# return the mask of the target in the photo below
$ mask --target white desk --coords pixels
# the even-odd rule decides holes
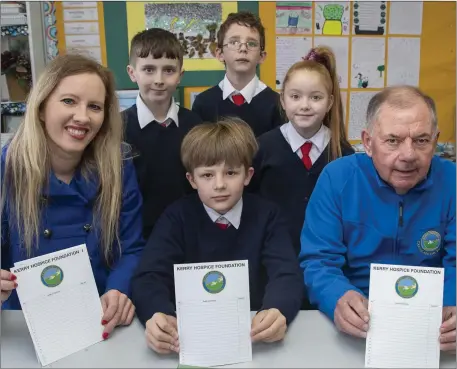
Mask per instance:
[[[271,344],[253,344],[253,362],[228,366],[235,368],[313,368],[324,367],[353,368],[364,368],[365,341],[347,336],[338,332],[330,321],[318,311],[301,311],[296,319],[289,328],[286,338],[283,342]],[[107,340],[52,364],[48,367],[63,368],[75,367],[80,368],[106,368],[110,367],[127,368],[176,368],[178,364],[178,355],[159,356],[146,346],[144,334],[144,329],[137,319],[129,327],[117,328],[111,337]],[[25,367],[29,368],[40,367],[35,354],[31,338],[21,311],[2,311],[1,322],[1,368]],[[442,354],[440,368],[456,368],[456,355]]]

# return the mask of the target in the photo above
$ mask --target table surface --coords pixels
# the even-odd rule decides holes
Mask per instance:
[[[260,343],[253,344],[253,361],[224,367],[237,368],[316,368],[320,367],[327,368],[333,367],[344,368],[364,368],[365,340],[350,337],[337,331],[332,322],[318,311],[300,311],[299,315],[290,326],[284,341],[270,344]],[[49,365],[48,367],[63,368],[75,367],[80,368],[106,367],[129,368],[178,368],[178,354],[164,356],[155,354],[146,344],[144,334],[144,328],[136,318],[129,327],[117,328],[111,337],[106,340]],[[40,367],[24,317],[21,311],[1,311],[1,368],[29,367]],[[440,368],[456,368],[456,356],[449,354],[441,354]]]

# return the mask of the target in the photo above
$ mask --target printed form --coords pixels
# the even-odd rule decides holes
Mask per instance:
[[[371,264],[369,301],[370,325],[367,335],[366,345],[365,366],[375,368],[438,368],[440,355],[439,330],[442,321],[444,274],[444,268],[437,268],[376,264]]]
[[[17,292],[28,328],[39,360],[42,366],[47,365],[88,347],[102,340],[103,327],[101,323],[103,312],[87,250],[86,245],[81,245],[16,263],[10,271],[17,276]]]
[[[174,265],[175,288],[178,331],[180,348],[179,361],[181,365],[202,366],[213,366],[252,361],[252,347],[250,333],[251,329],[248,260],[238,261]]]

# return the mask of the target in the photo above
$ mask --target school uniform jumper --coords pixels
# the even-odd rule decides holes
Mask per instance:
[[[317,180],[323,169],[329,162],[329,153],[330,131],[326,126],[322,125],[320,130],[310,139],[303,139],[297,132],[290,122],[263,135],[259,139],[259,150],[254,160],[254,176],[248,189],[251,192],[257,193],[281,206],[283,213],[287,216],[288,226],[292,239],[296,256],[300,251],[300,236],[305,218],[306,207],[316,184]],[[312,147],[309,154],[313,167],[307,169],[302,160],[303,155],[300,149],[305,142],[312,142]],[[354,150],[350,147],[343,147],[343,156],[353,154]]]
[[[181,144],[184,137],[190,130],[201,122],[200,117],[190,110],[177,106],[173,100],[165,120],[159,123],[139,95],[136,104],[123,112],[125,127],[125,139],[132,147],[132,152],[140,189],[143,197],[143,236],[147,240],[157,220],[166,207],[183,196],[194,191],[185,177],[186,171],[181,161],[180,154]]]
[[[369,298],[370,263],[436,267],[444,267],[444,289],[443,306],[456,306],[456,164],[434,155],[427,177],[404,195],[400,195],[379,176],[371,158],[364,154],[357,154],[333,161],[322,172],[308,206],[307,217],[301,236],[302,249],[299,257],[304,274],[304,280],[310,295],[311,302],[318,304],[320,310],[333,320],[335,308],[338,300],[349,290],[354,290]]]
[[[204,122],[215,122],[224,117],[238,117],[245,121],[253,130],[256,137],[284,123],[284,119],[280,115],[280,107],[279,94],[260,81],[256,75],[247,86],[240,91],[236,90],[226,77],[217,85],[197,95],[192,107],[192,110],[198,114]],[[234,96],[242,94],[244,102],[239,105],[235,103]]]
[[[51,172],[49,178],[49,190],[42,193],[42,205],[38,244],[33,246],[31,257],[36,257],[82,244],[86,244],[99,295],[113,289],[130,296],[130,281],[144,246],[144,242],[141,233],[142,228],[141,211],[142,200],[136,179],[135,169],[131,160],[123,160],[123,174],[122,205],[119,218],[120,256],[118,245],[113,246],[113,262],[110,267],[106,264],[100,244],[99,230],[95,228],[98,221],[94,222],[94,207],[98,193],[98,181],[96,176],[91,176],[87,182],[78,169],[69,185],[62,182]],[[15,225],[9,219],[8,210],[11,206],[7,203],[2,215],[1,254],[1,268],[7,270],[13,267],[14,263],[28,259],[25,248]],[[12,291],[11,297],[2,304],[2,309],[21,309],[16,291]],[[7,147],[3,147],[1,161],[2,174],[4,172]]]
[[[232,224],[224,230],[215,222],[221,215],[204,206],[197,194],[192,194],[171,205],[159,219],[148,242],[133,280],[133,299],[139,319],[144,323],[157,312],[175,316],[175,299],[173,269],[173,264],[242,260],[247,259],[249,263],[249,277],[251,310],[260,310],[272,308],[278,308],[289,323],[294,319],[301,305],[304,288],[297,261],[284,220],[280,215],[279,208],[274,204],[255,195],[245,194],[237,205],[223,217]]]

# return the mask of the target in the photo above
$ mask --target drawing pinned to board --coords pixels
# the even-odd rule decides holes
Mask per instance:
[[[145,6],[146,29],[153,28],[163,28],[175,34],[181,43],[185,51],[185,58],[201,58],[206,59],[215,58],[215,53],[217,46],[216,37],[216,33],[222,21],[222,3],[147,3]]]
[[[419,86],[420,64],[420,47],[421,41],[419,37],[409,37],[405,38],[397,37],[390,37],[388,40],[388,59],[387,63],[389,72],[387,76],[387,86],[403,84]],[[408,63],[403,62],[408,59]]]
[[[357,35],[385,35],[385,30],[387,11],[386,1],[355,1],[353,7],[353,13],[354,33]]]
[[[345,35],[349,34],[349,18],[350,16],[349,11],[350,7],[349,2],[336,2],[333,1],[329,2],[315,2],[315,28],[314,30],[315,34],[330,35]]]
[[[351,87],[356,88],[384,88],[385,57],[385,38],[371,37],[352,37],[352,46]]]
[[[276,34],[312,34],[312,2],[297,2],[291,1],[289,2],[276,2]]]

